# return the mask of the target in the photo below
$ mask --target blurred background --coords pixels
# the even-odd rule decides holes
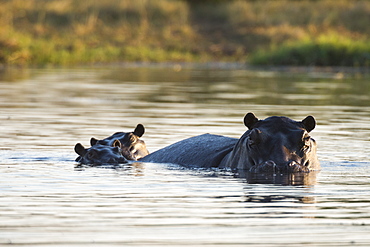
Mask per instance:
[[[20,65],[66,65],[140,61],[141,62],[204,62],[215,61],[248,63],[255,65],[345,66],[366,67],[370,66],[370,0],[283,0],[279,1],[253,0],[132,0],[125,1],[115,0],[98,1],[94,0],[81,1],[77,0],[0,0],[0,64],[5,65],[13,64]]]

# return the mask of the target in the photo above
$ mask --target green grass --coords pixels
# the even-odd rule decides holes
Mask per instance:
[[[250,59],[250,62],[255,65],[279,65],[330,66],[349,66],[353,67],[364,66],[370,66],[370,42],[363,40],[353,40],[337,34],[333,35],[323,35],[316,38],[309,38],[298,41],[288,43],[268,49],[259,51],[253,54]]]
[[[206,62],[210,61],[235,62],[251,62],[257,64],[292,65],[319,65],[369,66],[368,48],[370,40],[370,0],[322,0],[318,1],[304,0],[297,1],[291,0],[268,1],[226,0],[190,1],[182,0],[129,0],[125,1],[111,0],[100,1],[58,0],[0,0],[0,64],[11,65],[66,65],[131,61],[170,62]]]

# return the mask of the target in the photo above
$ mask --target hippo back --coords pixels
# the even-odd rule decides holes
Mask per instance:
[[[230,153],[236,143],[237,143],[238,139],[218,135],[204,134],[203,135],[192,137],[178,142],[152,153],[139,160],[145,162],[168,163],[177,164],[190,167],[202,167],[206,168],[217,167],[226,154]]]

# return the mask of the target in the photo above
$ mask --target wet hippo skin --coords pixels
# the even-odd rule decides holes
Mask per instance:
[[[128,162],[126,158],[122,155],[121,144],[119,140],[115,140],[112,145],[112,146],[97,144],[89,148],[85,148],[82,144],[78,143],[75,146],[75,152],[80,156],[75,160],[82,164],[86,164],[95,166],[100,165],[122,164]]]
[[[314,117],[309,116],[301,121],[295,121],[286,117],[279,117],[275,116],[260,120],[252,113],[247,113],[244,118],[244,124],[248,129],[239,139],[216,135],[208,134],[193,137],[180,141],[146,156],[139,160],[145,162],[172,163],[186,166],[210,168],[210,167],[227,168],[245,170],[255,173],[261,173],[308,172],[312,170],[320,170],[320,165],[316,153],[316,143],[314,139],[310,137],[309,133],[315,128],[316,124]]]
[[[91,137],[90,143],[92,147],[97,144],[112,146],[115,140],[120,140],[122,152],[126,159],[131,160],[137,160],[149,154],[144,141],[139,138],[145,133],[145,129],[142,124],[138,124],[133,132],[117,132],[110,136],[104,139],[100,140]]]
[[[202,167],[207,168],[218,167],[221,162],[226,155],[231,152],[238,140],[238,139],[218,135],[204,134],[203,135],[192,137],[181,141],[159,150],[139,160],[145,162],[167,163],[180,164],[180,165]]]
[[[117,132],[110,136],[104,139],[100,140],[91,137],[90,141],[91,147],[87,148],[83,147],[80,143],[76,144],[75,148],[75,152],[80,155],[74,160],[82,164],[90,164],[95,165],[105,163],[125,163],[129,160],[136,160],[141,158],[145,156],[149,153],[147,149],[144,141],[139,138],[144,135],[145,129],[142,124],[138,124],[133,132]],[[123,158],[118,157],[123,155]],[[119,154],[116,152],[119,151]]]

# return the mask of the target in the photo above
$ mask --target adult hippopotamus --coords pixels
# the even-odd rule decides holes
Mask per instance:
[[[80,164],[97,165],[104,165],[121,164],[129,162],[125,158],[122,153],[121,144],[119,140],[115,140],[111,146],[99,144],[94,145],[89,148],[85,148],[82,144],[78,143],[75,146],[75,152],[80,156],[76,159]]]
[[[133,132],[117,132],[110,136],[104,139],[100,140],[93,138],[91,138],[90,142],[91,146],[98,144],[102,145],[113,146],[113,143],[117,140],[119,140],[121,144],[122,154],[129,160],[137,160],[149,154],[144,141],[139,138],[143,136],[145,129],[142,124],[138,124]]]
[[[289,118],[275,116],[260,120],[252,113],[247,113],[244,118],[244,123],[248,130],[239,139],[216,135],[208,134],[193,137],[183,140],[159,150],[141,159],[140,161],[147,162],[172,163],[187,166],[208,168],[213,167],[246,170],[253,173],[263,173],[307,172],[320,169],[320,165],[316,153],[316,143],[314,139],[310,137],[309,133],[315,128],[316,124],[314,117],[308,116],[301,121],[295,121]]]

